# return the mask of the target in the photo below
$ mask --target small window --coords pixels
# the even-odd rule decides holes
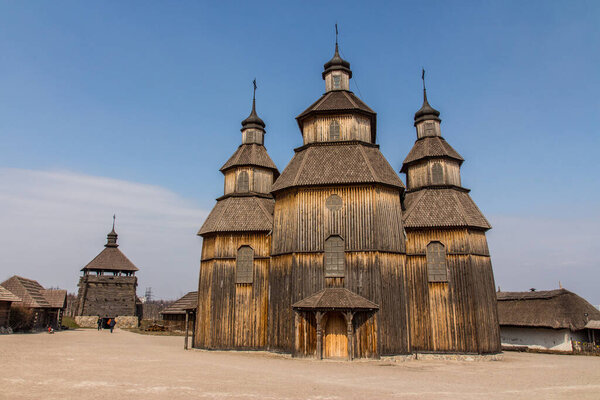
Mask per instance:
[[[435,134],[435,126],[433,122],[426,122],[424,126],[426,136],[434,136]]]
[[[253,249],[249,246],[243,246],[238,249],[236,264],[236,284],[249,284],[253,283],[253,268],[254,254]]]
[[[339,236],[330,236],[325,242],[325,277],[345,277],[345,265],[344,240]]]
[[[448,278],[446,262],[446,250],[444,245],[441,242],[435,241],[428,244],[426,252],[427,263],[428,281],[431,282],[447,282]]]
[[[249,177],[247,171],[243,171],[239,173],[237,180],[237,191],[240,192],[248,192],[249,190]]]
[[[341,76],[339,75],[333,75],[333,88],[336,89],[340,89],[341,87]]]
[[[338,122],[333,120],[330,124],[329,131],[329,140],[332,141],[339,141],[340,139],[340,126]]]
[[[326,203],[325,203],[327,208],[332,211],[336,211],[340,210],[343,206],[343,201],[341,197],[336,194],[333,194],[326,199]]]
[[[255,140],[255,132],[253,131],[248,131],[247,134],[247,143],[253,143]]]

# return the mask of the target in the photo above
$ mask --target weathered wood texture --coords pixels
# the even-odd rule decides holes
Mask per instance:
[[[137,277],[133,276],[91,275],[85,275],[80,277],[79,286],[77,315],[82,316],[117,317],[115,316],[134,316],[139,314],[136,305],[136,299]]]
[[[273,181],[273,171],[271,170],[254,166],[249,166],[247,167],[239,167],[227,170],[224,174],[225,175],[224,184],[224,194],[228,194],[236,192],[237,184],[237,180],[240,173],[245,172],[248,174],[249,192],[265,193],[266,194],[270,192]]]
[[[270,236],[265,233],[213,234],[204,237],[199,281],[196,331],[194,347],[213,349],[265,349],[267,342],[267,317],[269,293],[268,288]],[[236,284],[236,261],[237,251],[242,246],[250,246],[254,251],[253,284]]]
[[[303,136],[305,145],[310,143],[331,141],[330,132],[331,123],[335,121],[339,124],[339,138],[335,140],[343,141],[356,140],[367,142],[371,142],[371,123],[369,118],[361,115],[339,114],[341,115],[321,116],[317,118],[311,118],[304,122],[303,127]]]
[[[11,304],[11,302],[5,301],[0,301],[0,327],[8,327],[9,325],[9,319]]]
[[[494,280],[485,233],[481,231],[464,229],[446,229],[448,230],[407,231],[406,293],[409,313],[412,347],[414,351],[456,352],[473,353],[491,353],[500,351],[500,346]],[[448,282],[428,282],[427,272],[426,245],[432,241],[439,241],[446,246],[447,254]]]
[[[414,164],[408,169],[407,178],[407,187],[411,190],[433,185],[448,185],[461,186],[459,162],[455,160],[449,159],[434,158],[424,160]],[[434,168],[439,168],[438,172]]]
[[[350,186],[295,189],[278,194],[276,198],[274,217],[272,254],[277,255],[295,252],[323,252],[325,240],[331,235],[339,235],[344,239],[346,251],[373,251],[377,250],[403,253],[405,249],[405,242],[402,231],[402,219],[399,190],[371,185],[363,186]],[[326,199],[332,195],[341,197],[343,204],[341,209],[334,211],[326,208]]]

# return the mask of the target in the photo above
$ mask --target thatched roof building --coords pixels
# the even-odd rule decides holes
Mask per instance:
[[[543,348],[567,351],[572,351],[572,341],[595,341],[595,336],[600,336],[590,330],[600,329],[600,311],[584,299],[570,291],[562,288],[556,290],[521,292],[497,292],[498,312],[503,345],[522,345],[535,348]]]

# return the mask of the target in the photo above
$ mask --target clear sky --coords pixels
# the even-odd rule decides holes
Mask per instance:
[[[412,119],[422,100],[420,73],[426,67],[429,102],[442,113],[442,135],[466,160],[462,168],[463,185],[472,189],[471,195],[495,228],[488,234],[497,284],[504,290],[550,289],[562,284],[596,304],[600,304],[597,286],[600,210],[600,168],[597,159],[600,146],[600,1],[338,2],[216,2],[182,1],[26,2],[0,1],[0,242],[0,281],[15,273],[39,280],[42,285],[76,290],[79,269],[101,250],[115,212],[121,248],[139,268],[139,293],[151,286],[158,297],[173,298],[197,287],[201,241],[194,235],[224,187],[219,169],[241,142],[240,123],[250,112],[253,78],[258,79],[257,110],[267,125],[266,148],[281,171],[302,141],[294,118],[324,92],[321,70],[333,52],[335,22],[339,23],[341,51],[354,73],[350,88],[378,114],[378,143],[391,165],[398,171],[415,138]]]

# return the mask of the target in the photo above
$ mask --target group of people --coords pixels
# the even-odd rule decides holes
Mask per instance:
[[[106,324],[109,328],[111,333],[113,333],[114,326],[116,325],[116,322],[114,318],[109,318]],[[101,329],[102,331],[103,325],[103,320],[102,318],[98,318],[97,323],[99,332]]]

